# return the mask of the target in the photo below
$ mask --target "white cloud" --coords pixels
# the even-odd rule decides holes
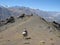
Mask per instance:
[[[57,13],[54,15],[51,16],[54,17],[54,18],[60,16],[60,13]]]
[[[45,18],[50,19],[52,19],[53,21],[54,18],[50,16]]]
[[[48,17],[49,19],[53,19],[53,17]]]

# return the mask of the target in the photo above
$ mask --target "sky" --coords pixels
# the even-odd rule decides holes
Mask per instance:
[[[10,6],[21,6],[28,7],[36,9],[38,9],[46,11],[55,11],[60,12],[60,0],[0,0],[0,5],[12,7]]]

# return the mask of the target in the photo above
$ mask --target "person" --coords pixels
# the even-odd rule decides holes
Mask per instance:
[[[27,33],[26,27],[22,33],[22,34],[25,39],[28,35],[28,31]]]

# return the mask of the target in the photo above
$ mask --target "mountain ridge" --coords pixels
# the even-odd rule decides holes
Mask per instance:
[[[42,44],[48,45],[49,44],[50,45],[55,44],[56,45],[60,45],[60,38],[58,36],[60,36],[60,35],[58,35],[58,31],[59,32],[56,28],[55,30],[55,27],[48,23],[49,22],[44,21],[44,19],[36,15],[32,15],[34,16],[29,16],[31,17],[27,16],[22,19],[17,19],[15,23],[8,24],[1,28],[0,29],[3,29],[1,33],[0,31],[0,37],[1,41],[0,39],[0,45],[4,45],[2,44],[7,45],[27,45],[25,44],[32,45],[42,45]],[[28,32],[28,36],[26,36],[31,38],[29,39],[24,39],[22,33],[24,30],[25,27]],[[5,30],[4,28],[5,26]],[[1,39],[1,37],[2,37],[2,38]],[[43,42],[44,42],[45,43],[43,43]]]
[[[44,19],[46,19],[47,21],[54,21],[55,20],[56,22],[60,23],[60,18],[59,17],[60,17],[60,12],[50,12],[50,11],[43,11],[43,10],[39,10],[39,9],[33,9],[28,7],[23,7],[23,6],[13,6],[13,7],[8,7],[8,8],[6,8],[6,10],[8,9],[9,11],[5,11],[6,13],[9,15],[9,14],[14,16],[15,15],[15,16],[18,16],[24,13],[24,12],[26,15],[31,15],[32,14],[38,15],[44,18]],[[8,12],[10,13],[8,14]],[[4,11],[4,10],[3,10]],[[1,16],[0,16],[1,17]]]

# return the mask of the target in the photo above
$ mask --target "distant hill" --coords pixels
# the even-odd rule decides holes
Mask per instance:
[[[15,6],[11,7],[7,7],[9,8],[2,7],[4,8],[0,7],[1,12],[0,10],[0,18],[6,18],[12,15],[15,16],[15,17],[20,15],[24,13],[27,15],[34,14],[34,15],[38,15],[42,17],[48,21],[54,21],[54,20],[60,23],[60,12],[55,12],[49,11],[45,11],[37,9],[32,9],[28,7],[18,6]],[[1,15],[2,15],[2,16],[1,17]]]
[[[5,19],[12,15],[12,12],[8,9],[4,7],[0,6],[0,19]]]

